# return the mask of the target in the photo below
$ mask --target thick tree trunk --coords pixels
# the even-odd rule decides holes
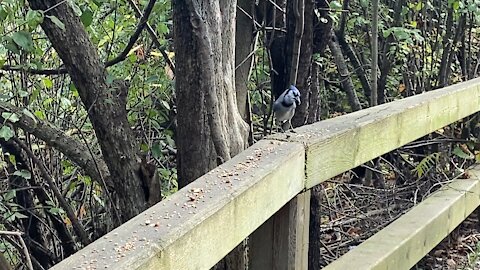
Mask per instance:
[[[182,187],[239,153],[248,145],[248,126],[243,120],[237,108],[234,72],[235,74],[235,33],[236,1],[226,1],[220,0],[204,3],[188,0],[186,1],[173,1],[174,33],[174,43],[176,50],[176,88],[178,115],[178,124],[176,141],[178,152],[177,160],[178,166],[179,186]],[[240,269],[245,266],[245,245],[242,244],[217,265],[217,269]]]
[[[310,103],[310,97],[312,90],[310,89],[311,85],[312,70],[313,40],[313,32],[314,0],[304,0],[305,5],[303,33],[301,43],[298,67],[298,73],[296,83],[297,87],[301,93],[302,97],[302,103],[296,109],[295,114],[292,120],[292,125],[296,127],[304,125],[307,121]]]
[[[122,211],[118,211],[120,220],[124,222],[136,215],[145,209],[147,200],[139,173],[139,161],[137,155],[138,148],[135,138],[127,121],[126,102],[127,86],[122,82],[108,84],[106,80],[106,70],[99,58],[96,49],[90,41],[81,21],[75,14],[67,2],[58,0],[28,0],[32,9],[41,10],[49,10],[47,14],[57,17],[65,26],[65,30],[63,30],[47,18],[42,22],[42,27],[65,66],[78,91],[83,103],[87,110],[101,148],[104,159],[110,171],[114,186],[114,204]]]
[[[212,1],[207,4],[201,4],[192,0],[173,3],[174,29],[177,66],[176,93],[177,97],[178,119],[177,135],[179,186],[182,187],[229,159],[244,149],[247,145],[248,127],[241,117],[237,109],[234,79],[235,25],[236,1]]]
[[[326,48],[327,48],[330,38],[333,26],[333,22],[332,18],[329,14],[328,9],[329,11],[329,5],[328,1],[324,0],[315,0],[315,7],[320,14],[320,19],[316,14],[313,18],[313,24],[314,28],[313,37],[313,53],[323,55]]]

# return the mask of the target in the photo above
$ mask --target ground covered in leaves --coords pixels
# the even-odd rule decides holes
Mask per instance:
[[[376,188],[362,184],[352,184],[352,171],[323,184],[322,193],[321,215],[322,223],[321,228],[322,242],[321,252],[323,259],[323,264],[326,265],[355,247],[374,234],[379,231],[426,198],[449,180],[445,178],[443,181],[430,181],[426,178],[421,181],[416,181],[398,186],[394,185],[393,177],[389,177],[388,173],[385,174],[385,188]],[[480,225],[478,221],[477,213],[473,213],[446,238],[416,265],[412,269],[420,269],[424,270],[431,269],[437,270],[444,269],[480,269]],[[440,180],[435,177],[431,173],[430,178]]]

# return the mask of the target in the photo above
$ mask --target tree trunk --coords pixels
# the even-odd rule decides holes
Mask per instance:
[[[179,186],[182,187],[229,159],[244,149],[247,145],[248,127],[241,117],[237,109],[234,79],[234,70],[235,32],[236,1],[214,1],[207,4],[201,4],[195,1],[173,2],[174,30],[174,44],[176,49],[177,69],[176,89],[178,113],[178,126],[177,135]]]
[[[321,220],[320,210],[322,197],[322,191],[323,187],[321,185],[317,185],[311,189],[310,206],[310,212],[311,216],[310,221],[309,242],[308,257],[308,270],[318,270],[322,268],[321,265],[323,264],[321,254],[321,234],[320,230]]]
[[[260,10],[263,10],[263,20],[267,27],[271,27],[272,31],[267,31],[266,36],[267,49],[268,49],[271,61],[270,66],[270,73],[273,97],[275,99],[279,97],[283,93],[288,82],[287,63],[288,57],[286,54],[286,36],[285,32],[276,30],[279,29],[284,29],[286,26],[286,14],[279,9],[286,10],[286,0],[276,0],[272,1],[264,0],[260,2]]]
[[[126,103],[126,96],[128,89],[124,82],[108,84],[106,80],[106,70],[89,38],[79,17],[77,17],[67,2],[58,0],[29,0],[31,8],[37,10],[49,10],[48,14],[57,17],[65,26],[66,31],[62,29],[47,18],[42,22],[42,27],[62,61],[77,89],[91,121],[101,148],[104,159],[110,171],[114,186],[113,192],[115,206],[122,211],[117,211],[121,222],[125,222],[145,209],[147,199],[139,172],[139,162],[137,154],[138,148],[135,138],[127,120]]]
[[[350,75],[349,71],[339,44],[337,39],[335,33],[332,33],[332,37],[329,41],[328,45],[331,51],[336,63],[340,77],[341,84],[344,91],[345,91],[349,101],[350,106],[353,111],[361,110],[361,105],[353,85]]]
[[[437,87],[439,88],[444,87],[447,83],[447,69],[450,68],[447,64],[448,60],[448,57],[450,53],[451,45],[451,39],[454,33],[454,27],[453,29],[454,19],[454,12],[452,7],[449,7],[447,15],[447,19],[445,29],[445,34],[443,38],[442,45],[442,55],[440,64],[440,68],[438,76],[438,80]]]
[[[371,52],[372,56],[371,69],[371,89],[370,106],[372,107],[378,105],[378,76],[377,78],[378,70],[378,22],[379,18],[378,14],[379,6],[379,0],[372,0],[372,10],[371,29],[372,33],[371,38]],[[384,101],[385,99],[383,96],[382,100]]]
[[[307,121],[309,109],[310,96],[312,92],[311,87],[312,68],[313,42],[313,32],[314,0],[305,0],[304,24],[300,50],[300,53],[298,67],[298,73],[296,83],[297,87],[301,93],[302,97],[302,103],[296,109],[295,114],[292,120],[292,125],[296,127],[304,125]]]
[[[378,79],[377,88],[378,99],[377,100],[378,104],[382,104],[385,103],[386,90],[386,86],[388,75],[393,65],[395,58],[395,53],[391,53],[390,49],[392,45],[395,40],[393,34],[388,36],[383,47],[382,56],[379,62],[380,70],[380,75]],[[393,27],[399,27],[403,24],[402,12],[401,12],[405,2],[405,0],[399,0],[397,1],[392,1],[391,5],[394,5],[391,7],[393,10]]]
[[[311,124],[316,122],[320,120],[321,106],[321,102],[319,76],[319,65],[313,61],[311,69],[312,76],[311,74],[311,80],[309,102],[307,124]]]
[[[248,84],[249,78],[254,56],[253,51],[255,48],[255,42],[259,33],[254,33],[254,28],[253,19],[255,18],[254,13],[254,3],[250,0],[238,0],[238,7],[243,11],[238,11],[236,22],[235,49],[235,84],[237,104],[239,113],[246,122],[250,123],[250,107],[248,97]]]
[[[173,1],[174,35],[174,43],[176,51],[176,90],[178,114],[178,124],[176,141],[178,152],[177,156],[179,187],[183,187],[194,180],[242,151],[248,145],[248,126],[243,120],[237,108],[237,102],[235,88],[235,61],[234,57],[235,49],[235,29],[236,7],[237,1],[226,1],[220,0],[204,3],[188,0],[186,1]],[[245,266],[245,245],[241,244],[216,266],[217,269],[240,269]]]

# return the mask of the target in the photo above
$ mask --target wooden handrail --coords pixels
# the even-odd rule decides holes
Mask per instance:
[[[53,269],[149,269],[209,269],[244,239],[256,231],[251,237],[254,241],[252,264],[258,269],[271,268],[275,260],[286,260],[280,265],[281,269],[305,268],[306,246],[308,239],[308,194],[302,192],[328,179],[476,112],[480,111],[480,78],[437,90],[385,104],[296,129],[296,133],[278,134],[261,141],[179,191],[58,264]],[[255,258],[257,250],[267,252],[270,247],[280,250],[259,261]],[[271,233],[277,234],[281,231],[295,241],[284,241]],[[255,239],[261,239],[261,248],[256,248]],[[279,230],[282,224],[290,226],[287,230]],[[291,262],[284,254],[295,257]]]

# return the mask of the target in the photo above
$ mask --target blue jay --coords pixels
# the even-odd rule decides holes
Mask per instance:
[[[295,114],[295,110],[296,106],[300,105],[301,103],[299,90],[292,84],[288,89],[286,89],[274,103],[273,108],[274,115],[279,124],[284,132],[283,126],[288,122],[289,128],[293,129],[291,122],[291,120]]]

